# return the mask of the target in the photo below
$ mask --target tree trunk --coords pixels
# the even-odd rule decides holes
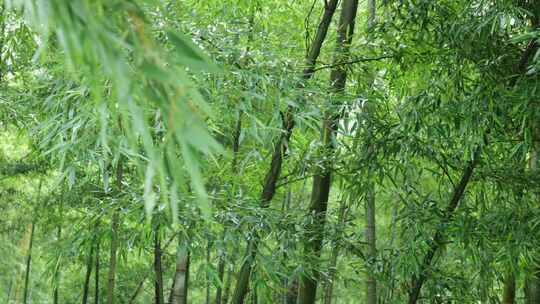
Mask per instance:
[[[154,259],[155,289],[155,304],[164,304],[163,291],[163,284],[162,265],[162,261],[161,242],[159,233],[160,227],[157,223],[154,233]]]
[[[173,281],[173,286],[171,292],[170,300],[170,304],[187,304],[188,294],[189,270],[190,258],[190,254],[187,245],[178,244],[177,254],[176,269]]]
[[[58,304],[59,302],[59,296],[60,276],[60,265],[58,265],[56,270],[55,273],[55,286],[53,292],[53,304]],[[57,229],[57,235],[59,242],[61,238],[61,236],[62,228],[60,224]]]
[[[376,193],[375,188],[375,184],[371,182],[368,182],[366,192],[365,209],[366,225],[365,234],[366,242],[368,247],[367,254],[366,296],[366,304],[377,304],[377,284],[376,277],[374,273],[375,269],[374,265],[377,257],[376,238],[376,220],[375,197]],[[367,25],[368,31],[371,31],[375,25],[376,4],[376,0],[368,0],[368,18]],[[371,142],[372,133],[372,126],[367,126],[368,130],[368,142]],[[371,144],[368,148],[368,154],[374,150]],[[373,175],[369,172],[370,177]],[[372,87],[373,80],[371,84]]]
[[[114,304],[114,291],[115,287],[116,267],[117,261],[118,239],[119,222],[120,222],[119,214],[120,210],[117,206],[113,212],[111,226],[111,241],[110,254],[108,275],[107,296],[107,304]],[[119,193],[121,193],[122,187],[123,168],[121,160],[119,160],[117,165],[116,176],[116,186]]]
[[[35,228],[35,224],[32,222],[30,225],[30,233],[29,242],[26,260],[25,278],[24,282],[23,299],[23,304],[27,304],[29,292],[29,287],[30,273],[31,267],[32,253],[33,243]]]
[[[311,46],[308,51],[308,54],[306,58],[306,67],[303,72],[303,79],[310,79],[315,71],[315,67],[316,61],[319,57],[322,46],[326,38],[329,27],[337,6],[338,0],[325,1],[324,12],[320,22],[315,36]]]
[[[280,302],[283,304],[296,304],[298,293],[298,281],[296,277],[285,277],[283,280],[283,291],[280,297]],[[290,240],[294,237],[286,231],[281,241],[282,261],[289,261],[289,252],[296,249],[292,246],[294,243]],[[289,214],[290,206],[292,198],[292,191],[290,186],[289,186],[284,200],[282,205],[281,212],[283,215]],[[285,179],[284,183],[288,183],[289,179]]]
[[[94,304],[99,304],[99,280],[100,260],[100,241],[99,236],[96,240],[96,247],[95,268],[95,276],[94,297]]]
[[[108,275],[107,296],[107,304],[114,304],[114,291],[115,287],[116,267],[117,260],[118,238],[119,216],[119,211],[115,210],[112,217],[111,232],[112,233],[111,238],[110,256],[109,263]]]
[[[431,241],[430,241],[428,250],[419,269],[419,273],[414,275],[410,285],[411,287],[408,304],[416,304],[419,298],[421,289],[428,276],[427,272],[435,255],[441,246],[444,240],[445,227],[452,219],[471,177],[480,157],[480,148],[477,148],[472,160],[469,161],[463,173],[459,183],[454,189],[451,199],[444,213],[441,224],[435,233]]]
[[[278,141],[275,145],[270,166],[266,174],[262,193],[261,194],[261,207],[264,208],[268,207],[275,193],[276,185],[280,175],[283,155],[286,151],[294,126],[294,108],[289,105],[286,111],[282,116],[282,133]],[[259,238],[255,232],[254,237],[248,243],[244,260],[237,277],[237,284],[233,294],[232,304],[243,304],[248,290],[248,284],[252,268],[252,264],[256,255],[259,243]],[[307,67],[303,70],[303,76],[304,80],[310,79],[314,71],[314,65],[319,54],[329,25],[335,9],[332,8],[331,4],[338,1],[330,0],[326,6],[324,14],[314,39],[308,56],[306,60]]]
[[[323,168],[317,170],[313,179],[312,193],[309,211],[309,216],[313,216],[313,220],[306,229],[305,256],[311,258],[318,259],[321,251],[326,217],[326,213],[331,185],[331,171],[330,164],[326,163]],[[341,14],[338,29],[338,34],[336,50],[334,57],[334,64],[342,62],[348,57],[350,44],[354,30],[354,25],[358,4],[358,0],[343,0],[341,10]],[[335,149],[334,144],[334,140],[338,125],[339,115],[335,113],[334,109],[328,109],[324,115],[321,133],[321,139],[324,151],[324,155],[330,159]],[[301,275],[299,291],[299,304],[315,304],[317,286],[319,278],[318,270],[314,270],[311,275],[305,274]],[[336,65],[331,72],[330,84],[334,93],[342,93],[345,87],[347,74],[344,66]]]
[[[374,266],[377,257],[376,238],[376,229],[375,206],[375,189],[374,185],[370,183],[365,203],[366,226],[365,235],[368,248],[367,253],[367,261],[368,269],[366,279],[366,304],[377,304],[377,286],[376,277],[374,273]]]
[[[83,293],[82,304],[87,304],[88,302],[88,296],[89,292],[92,267],[94,261],[93,257],[94,253],[94,247],[95,237],[94,235],[94,240],[91,245],[90,252],[87,259],[86,272],[85,277],[85,281],[83,287]]]

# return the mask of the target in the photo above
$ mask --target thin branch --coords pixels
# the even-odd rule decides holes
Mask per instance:
[[[319,67],[314,69],[313,72],[318,71],[324,69],[332,68],[340,66],[353,64],[363,62],[378,61],[395,57],[391,55],[382,55],[384,56],[375,57],[363,58],[359,58],[349,61],[341,62],[333,64],[325,65]]]

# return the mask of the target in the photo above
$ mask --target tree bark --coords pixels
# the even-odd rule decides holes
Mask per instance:
[[[87,304],[88,302],[88,296],[89,292],[91,275],[92,271],[92,268],[94,260],[93,256],[94,254],[94,246],[95,238],[94,236],[94,241],[92,242],[89,255],[88,255],[86,268],[85,281],[83,287],[83,293],[82,304]]]
[[[187,304],[188,294],[189,272],[190,259],[190,255],[189,250],[186,245],[180,244],[178,245],[177,254],[176,269],[173,281],[173,286],[171,292],[170,300],[170,304]]]
[[[276,185],[280,175],[283,156],[286,151],[294,126],[294,109],[290,104],[286,111],[282,116],[282,133],[274,147],[271,163],[264,180],[264,184],[260,199],[262,208],[268,207],[275,193]],[[237,283],[233,295],[232,304],[243,304],[248,290],[248,284],[252,269],[252,265],[256,255],[259,244],[259,237],[255,234],[246,247],[246,254],[239,272],[237,276]],[[306,67],[303,72],[303,79],[307,80],[311,78],[313,74],[314,65],[326,36],[327,30],[334,12],[328,4],[318,29],[315,40],[313,40],[308,57],[306,59]],[[333,1],[328,2],[333,4]]]
[[[445,211],[440,225],[429,244],[428,250],[419,269],[419,273],[414,275],[411,281],[411,289],[409,293],[409,297],[408,304],[416,304],[419,298],[421,289],[428,276],[428,270],[436,253],[443,244],[444,238],[445,228],[450,221],[451,221],[468,184],[480,157],[480,148],[477,148],[472,160],[469,161],[463,173],[459,183],[455,187],[450,201]]]
[[[161,242],[159,233],[160,227],[157,223],[154,233],[154,259],[155,289],[155,304],[164,304],[163,291],[163,286],[162,263],[162,259]]]
[[[321,252],[328,201],[331,185],[331,164],[326,163],[324,167],[317,170],[313,179],[311,201],[309,209],[309,214],[313,219],[306,229],[306,238],[304,251],[306,257],[318,259]],[[358,4],[358,0],[343,0],[341,8],[340,20],[338,26],[338,33],[336,49],[334,56],[334,64],[344,60],[348,57],[350,44],[354,30],[354,26]],[[324,155],[331,158],[335,149],[334,143],[335,135],[337,131],[339,116],[333,109],[328,109],[324,115],[321,133],[321,139],[324,151]],[[315,270],[311,275],[303,274],[300,279],[298,304],[315,304],[317,286],[319,278],[319,273]],[[333,92],[338,94],[342,93],[345,87],[347,74],[344,66],[337,66],[332,69],[330,79],[330,84]]]

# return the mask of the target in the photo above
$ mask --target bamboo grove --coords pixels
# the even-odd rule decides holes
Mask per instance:
[[[540,303],[540,177],[538,173],[540,142],[540,2],[532,0],[206,0],[0,0],[0,303],[166,304],[303,304]]]

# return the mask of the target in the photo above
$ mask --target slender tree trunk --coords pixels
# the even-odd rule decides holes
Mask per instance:
[[[296,304],[297,297],[298,293],[298,281],[296,277],[287,277],[283,279],[283,291],[279,301],[283,304]],[[283,253],[282,256],[282,260],[285,261],[289,260],[289,252],[296,249],[293,247],[294,243],[291,240],[293,236],[286,231],[281,243],[282,248],[281,249]],[[284,200],[282,206],[281,213],[285,215],[289,213],[291,201],[292,201],[292,191],[290,186],[289,186]],[[288,183],[288,179],[283,182]]]
[[[316,61],[319,57],[322,46],[326,38],[329,27],[337,6],[339,0],[331,0],[329,1],[325,1],[324,13],[318,26],[318,28],[312,44],[308,51],[308,55],[306,57],[306,66],[303,73],[303,77],[306,79],[310,79],[315,71],[315,67]]]
[[[59,302],[59,292],[60,280],[61,276],[60,269],[61,265],[58,265],[56,270],[55,273],[55,286],[53,292],[53,304],[58,304]],[[62,227],[60,222],[60,224],[57,229],[57,237],[60,242],[61,239]]]
[[[312,193],[309,214],[313,219],[306,229],[305,253],[305,257],[318,259],[321,252],[328,201],[331,185],[331,164],[327,163],[323,168],[317,170],[313,179]],[[358,4],[358,0],[343,0],[340,19],[338,27],[338,36],[334,63],[342,62],[348,58],[350,44],[354,30],[354,26]],[[338,124],[339,116],[334,109],[328,109],[324,115],[321,136],[324,153],[330,160],[335,149],[334,144],[334,140]],[[312,274],[302,274],[300,281],[298,304],[315,304],[317,286],[319,278],[319,272],[313,267],[315,269]],[[344,66],[337,65],[331,72],[330,84],[334,93],[342,93],[345,87],[347,74]]]
[[[31,269],[32,252],[34,235],[35,229],[35,224],[32,222],[30,226],[30,233],[29,242],[26,260],[25,278],[24,283],[23,300],[23,304],[27,304],[29,292],[30,271]]]
[[[366,289],[366,304],[377,304],[377,284],[376,277],[374,273],[375,269],[374,265],[377,257],[376,238],[376,229],[375,188],[375,184],[371,182],[367,182],[366,192],[365,209],[366,222],[365,237],[368,248],[367,253],[367,262]],[[368,19],[367,23],[368,33],[372,30],[375,25],[376,11],[376,0],[368,0]],[[372,126],[368,126],[368,141],[371,142],[372,132]],[[371,144],[368,148],[368,154],[374,150]],[[372,175],[370,171],[368,175]]]
[[[111,231],[112,235],[111,236],[111,242],[110,253],[108,274],[107,297],[107,304],[114,304],[114,291],[115,287],[116,267],[117,260],[118,238],[119,216],[119,211],[115,210],[112,217]]]
[[[469,161],[463,173],[459,183],[455,187],[450,201],[444,213],[441,224],[435,233],[432,239],[429,243],[429,247],[421,265],[420,266],[418,274],[413,275],[408,303],[413,304],[417,303],[419,298],[421,289],[428,276],[428,270],[436,253],[442,245],[444,240],[445,226],[451,221],[468,184],[480,157],[480,148],[477,148],[472,160]]]
[[[131,304],[135,303],[135,302],[143,287],[145,282],[149,276],[153,273],[154,275],[156,272],[156,266],[155,268],[156,263],[152,263],[142,279],[138,283],[134,293],[132,294],[127,303]],[[160,265],[160,269],[164,269],[161,265],[162,255],[163,257],[163,252],[167,250],[167,249],[171,243],[175,238],[177,234],[178,233],[176,233],[171,236],[163,246],[161,246],[161,242],[159,239],[159,246],[160,260],[158,264]],[[169,297],[169,304],[171,301],[171,297]],[[158,273],[162,273],[162,271],[157,271]],[[164,301],[164,298],[162,298],[162,301]],[[155,279],[154,281],[155,284]],[[155,274],[154,277],[155,278]]]
[[[96,240],[96,250],[95,265],[95,269],[94,298],[94,304],[99,304],[99,280],[100,260],[100,242],[99,235]]]
[[[282,116],[282,133],[279,139],[275,145],[270,166],[265,177],[263,189],[261,196],[261,207],[264,208],[268,207],[275,193],[276,185],[280,175],[283,155],[286,151],[294,126],[294,107],[288,106],[286,111]],[[255,236],[248,243],[244,260],[237,277],[237,284],[233,294],[232,304],[243,304],[248,290],[248,284],[251,273],[253,261],[256,255],[260,240],[255,232]],[[314,65],[320,52],[329,25],[334,12],[330,4],[335,2],[331,0],[327,6],[316,35],[312,43],[308,57],[306,59],[306,67],[303,73],[304,80],[310,79],[314,71]]]
[[[107,297],[107,304],[114,304],[114,292],[115,288],[116,268],[117,261],[118,239],[119,221],[120,223],[119,213],[119,209],[117,206],[113,212],[111,226],[111,241],[110,254],[108,274]],[[123,172],[122,161],[120,160],[117,165],[116,176],[116,186],[119,193],[121,193],[122,187],[122,182]]]
[[[14,289],[13,295],[14,299],[14,303],[22,303],[23,301],[22,295],[24,287],[25,272],[23,269],[19,270],[20,269],[15,269],[13,281]],[[25,257],[28,255],[29,244],[30,240],[30,235],[32,232],[32,223],[28,224],[25,232],[19,244],[19,248],[21,253],[23,253]]]
[[[147,273],[144,275],[143,279],[140,280],[135,291],[130,298],[128,302],[130,304],[136,303],[135,302],[143,287],[145,282],[152,271],[156,272],[155,268],[155,264],[152,264],[149,269]],[[162,258],[162,253],[167,250],[167,249],[171,243],[175,238],[177,234],[178,233],[176,233],[171,236],[163,246],[161,246],[161,241],[159,242],[160,248],[160,252]],[[171,297],[172,295],[172,290],[170,295],[168,303],[171,303],[172,299]],[[162,265],[159,269],[163,269]],[[163,272],[161,271],[157,271],[161,273]]]
[[[163,289],[162,260],[161,242],[159,233],[160,227],[157,223],[154,233],[154,263],[155,285],[155,304],[164,304]]]
[[[368,269],[366,277],[366,304],[377,304],[377,286],[376,277],[374,273],[374,265],[376,261],[377,254],[376,241],[375,195],[374,185],[370,183],[365,203],[366,225],[365,235],[368,248],[367,253],[367,261]]]
[[[177,251],[176,269],[173,282],[173,286],[171,292],[170,300],[170,304],[188,304],[188,290],[189,276],[190,254],[187,246],[179,243]]]
[[[91,276],[94,259],[93,254],[94,256],[95,238],[96,238],[94,235],[94,239],[91,245],[90,252],[87,259],[86,272],[85,277],[85,281],[83,287],[83,295],[82,304],[87,304],[88,302],[88,295],[89,293]]]

